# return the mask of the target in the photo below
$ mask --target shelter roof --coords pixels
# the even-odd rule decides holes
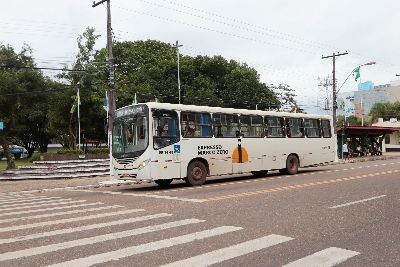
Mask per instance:
[[[375,137],[380,136],[386,134],[390,134],[392,133],[400,130],[400,128],[385,127],[369,126],[346,126],[344,129],[345,135],[347,135],[347,137],[355,137],[368,136]],[[343,129],[337,129],[337,135],[341,137]]]

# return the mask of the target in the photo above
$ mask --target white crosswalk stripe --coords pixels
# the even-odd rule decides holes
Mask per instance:
[[[45,253],[53,252],[69,248],[73,248],[113,240],[158,231],[190,224],[204,222],[204,220],[192,219],[187,219],[185,220],[175,221],[167,223],[139,228],[134,229],[125,231],[102,235],[86,238],[78,239],[70,241],[43,246],[21,250],[10,252],[0,254],[0,262],[13,259],[16,259],[38,255]],[[71,266],[82,266],[79,264],[72,264]]]
[[[21,195],[15,194],[1,194],[0,197],[0,199],[16,198],[22,198],[34,196],[33,194],[25,194]]]
[[[52,197],[48,198],[30,199],[20,200],[16,200],[4,202],[0,203],[0,208],[8,206],[20,206],[34,204],[39,203],[43,203],[57,201],[61,201],[72,200],[70,199],[62,199],[58,197]]]
[[[180,236],[148,243],[136,246],[126,248],[110,252],[94,255],[84,258],[82,258],[65,262],[59,264],[51,265],[49,266],[55,267],[59,267],[66,266],[64,267],[77,266],[91,266],[95,264],[104,263],[143,253],[157,250],[191,242],[232,232],[237,231],[242,229],[241,227],[227,226],[223,226],[203,231]]]
[[[54,197],[36,196],[30,196],[32,197],[16,198],[4,199],[0,199],[0,204],[11,203],[24,202],[37,200],[50,199],[60,199],[60,197]]]
[[[308,256],[290,263],[283,267],[307,267],[311,266],[326,267],[334,266],[343,262],[350,258],[360,254],[359,252],[338,248],[334,247],[330,247],[330,248],[320,251]]]
[[[252,240],[225,248],[217,250],[190,258],[165,265],[161,267],[178,267],[182,266],[189,267],[194,267],[207,266],[241,256],[285,242],[292,240],[293,238],[277,235],[271,235]]]
[[[106,223],[101,223],[72,228],[70,228],[34,234],[24,236],[20,236],[15,238],[4,239],[0,239],[0,244],[3,244],[23,241],[52,236],[64,234],[69,234],[71,233],[84,231],[113,226],[143,221],[159,218],[168,217],[173,214],[161,213],[160,214],[156,214],[144,216],[125,219],[121,220],[113,221]]]
[[[3,208],[0,209],[0,212],[12,210],[25,209],[30,208],[34,208],[44,206],[52,206],[64,204],[70,204],[86,202],[86,200],[72,200],[74,201],[56,202],[47,203],[32,205],[24,206],[20,207],[20,206],[15,207]]]
[[[36,219],[53,217],[66,215],[77,214],[87,212],[99,211],[108,209],[112,209],[123,208],[123,206],[118,205],[114,205],[112,206],[107,206],[94,208],[84,209],[73,210],[69,211],[52,213],[36,215],[20,217],[4,219],[0,219],[0,223],[6,223],[20,221]]]
[[[114,212],[105,213],[93,215],[77,217],[50,221],[35,223],[31,223],[23,225],[12,226],[0,228],[0,232],[4,232],[28,229],[40,227],[60,224],[80,221],[87,220],[102,218],[128,214],[144,211],[143,209],[133,209],[131,210],[125,210]]]
[[[14,204],[0,205],[0,210],[4,208],[15,207],[31,205],[36,205],[50,203],[56,203],[64,201],[72,201],[72,199],[51,199],[53,200],[48,200],[32,201],[25,203],[18,203]]]
[[[37,209],[29,210],[18,211],[14,212],[2,213],[1,212],[0,217],[5,216],[16,215],[34,213],[46,211],[60,210],[64,209],[77,208],[82,207],[100,205],[105,203],[99,202],[95,202],[93,203],[89,203],[74,205],[67,206],[63,206],[48,208]]]

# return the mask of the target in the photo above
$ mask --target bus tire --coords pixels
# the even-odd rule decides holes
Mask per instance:
[[[298,171],[299,165],[299,161],[296,155],[292,154],[288,156],[286,163],[286,169],[287,174],[293,175],[297,173]]]
[[[268,174],[268,170],[263,170],[261,171],[254,171],[250,172],[252,173],[254,177],[263,177],[267,175]]]
[[[169,185],[170,185],[173,180],[174,179],[158,179],[160,180],[155,180],[154,182],[161,187],[165,187]]]
[[[185,180],[188,185],[193,186],[200,186],[204,184],[206,180],[207,172],[206,166],[200,161],[193,161],[193,162],[189,164],[187,171],[187,176]]]

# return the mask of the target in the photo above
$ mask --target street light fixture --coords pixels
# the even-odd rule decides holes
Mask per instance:
[[[362,64],[354,68],[347,77],[340,87],[337,91],[338,94],[339,92],[343,86],[347,81],[352,74],[353,74],[356,69],[362,66],[376,65],[375,64],[377,63],[373,61],[371,62],[367,62],[369,63]]]

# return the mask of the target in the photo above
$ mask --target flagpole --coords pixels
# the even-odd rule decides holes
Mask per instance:
[[[78,102],[77,104],[78,106],[77,114],[78,118],[78,149],[81,149],[81,133],[80,116],[80,84],[78,84],[77,92]]]

